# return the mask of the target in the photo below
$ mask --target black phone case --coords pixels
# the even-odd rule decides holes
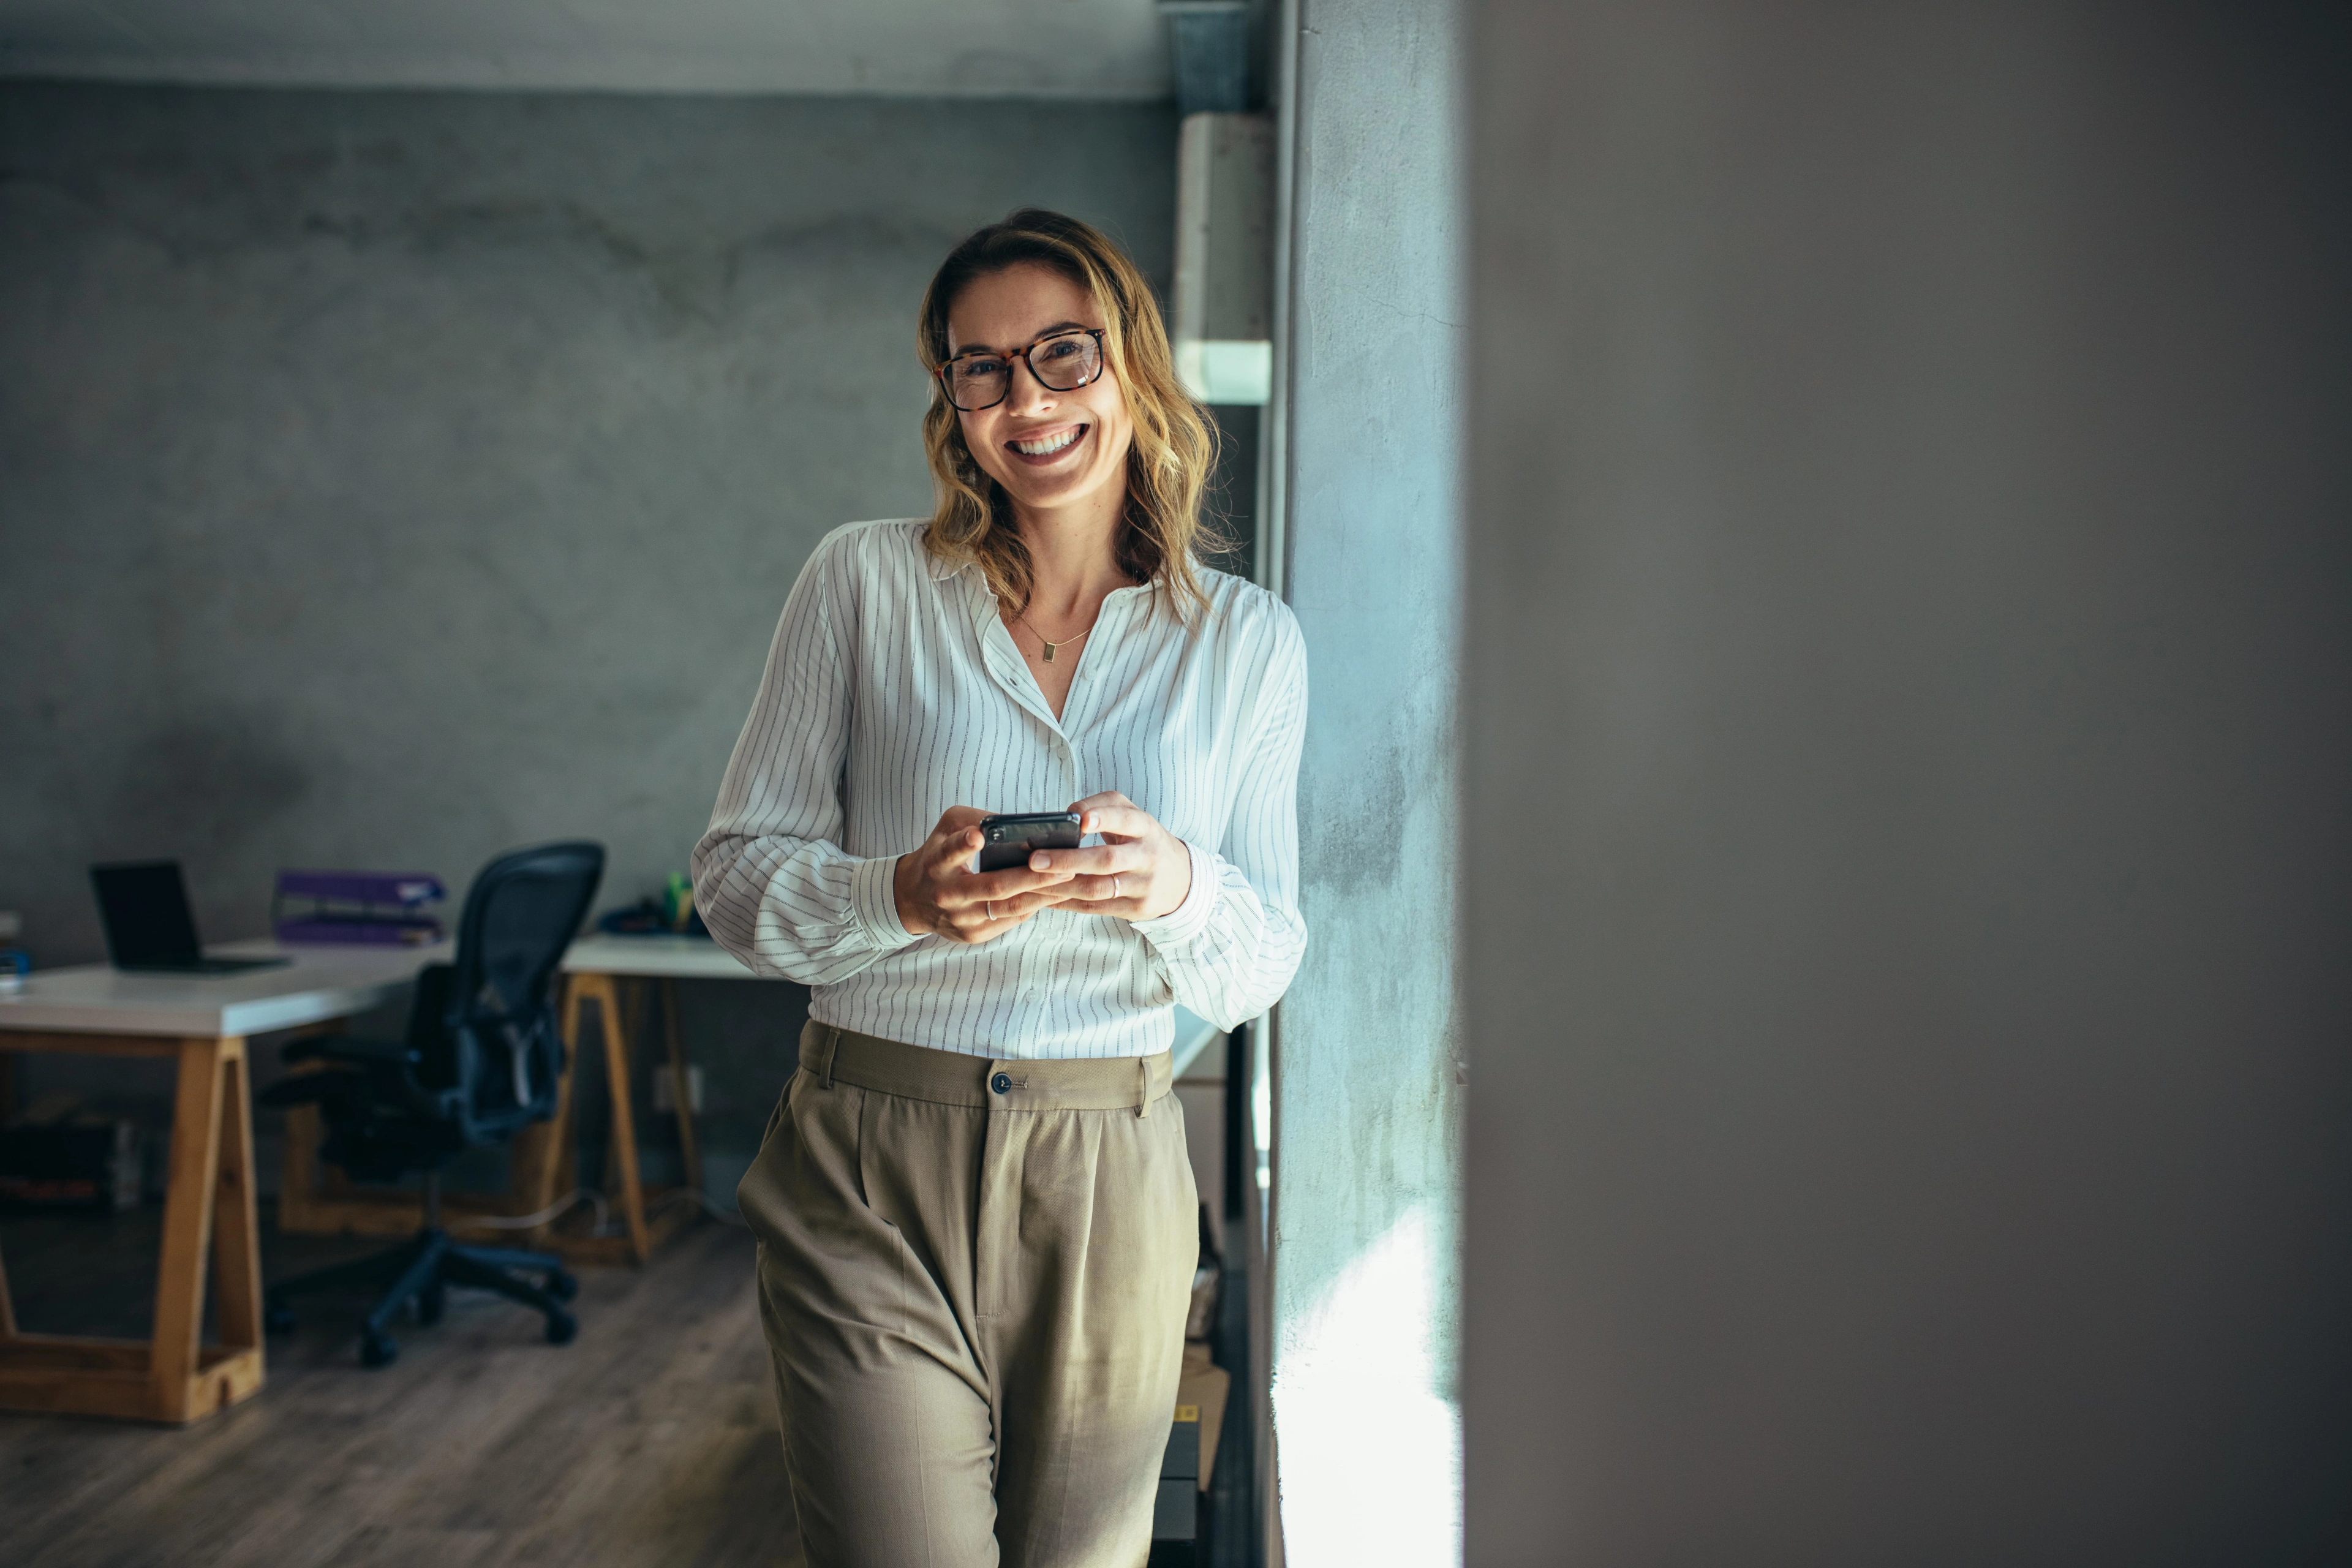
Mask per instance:
[[[1023,867],[1032,852],[1040,849],[1069,849],[1080,847],[1079,816],[1073,813],[993,816],[983,819],[981,825],[984,841],[976,864],[979,872],[990,872]]]

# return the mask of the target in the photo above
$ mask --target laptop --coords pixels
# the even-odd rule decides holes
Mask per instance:
[[[90,870],[110,958],[117,968],[128,972],[203,974],[224,974],[288,964],[289,958],[208,958],[203,953],[178,862],[168,860],[93,866]]]

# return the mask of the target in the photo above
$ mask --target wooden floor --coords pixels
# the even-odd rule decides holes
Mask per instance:
[[[577,1341],[562,1348],[542,1342],[539,1315],[476,1291],[454,1291],[439,1325],[395,1324],[400,1359],[380,1372],[361,1369],[354,1354],[361,1298],[321,1296],[305,1303],[301,1328],[271,1342],[267,1386],[253,1401],[186,1430],[0,1413],[0,1563],[10,1568],[375,1564],[467,1568],[496,1564],[735,1565],[788,1563],[793,1533],[751,1284],[752,1244],[741,1231],[707,1220],[667,1245],[646,1270],[583,1269]],[[26,1331],[142,1333],[141,1292],[155,1255],[153,1209],[110,1219],[0,1218],[0,1239]],[[278,1237],[265,1214],[265,1276],[272,1279],[364,1253],[383,1244]]]

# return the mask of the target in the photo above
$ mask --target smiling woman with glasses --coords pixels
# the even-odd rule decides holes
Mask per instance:
[[[1175,1395],[1198,1206],[1169,1065],[1175,1004],[1229,1029],[1271,1006],[1297,970],[1307,938],[1297,903],[1296,783],[1306,711],[1306,658],[1295,620],[1271,595],[1197,561],[1213,441],[1202,413],[1181,389],[1150,284],[1113,243],[1079,221],[1031,208],[969,237],[943,262],[920,307],[918,346],[933,391],[922,429],[938,494],[930,518],[852,524],[822,542],[787,599],[761,688],[694,857],[698,905],[717,939],[754,970],[813,987],[796,1070],[738,1198],[760,1241],[759,1283],[803,1544],[813,1568],[925,1563],[1046,1568],[1141,1564]],[[1064,814],[1071,833],[996,869],[979,866],[1013,828],[990,814]]]

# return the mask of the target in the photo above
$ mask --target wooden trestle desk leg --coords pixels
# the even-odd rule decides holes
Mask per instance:
[[[627,1227],[631,1251],[639,1265],[646,1261],[651,1250],[635,1131],[631,1091],[630,1055],[615,977],[608,975],[591,976],[597,984],[605,1049],[607,1086],[613,1121],[611,1156],[618,1166],[621,1205]]]
[[[257,1392],[262,1381],[259,1268],[245,1045],[242,1037],[183,1039],[178,1051],[173,1140],[148,1372],[152,1418],[178,1423],[196,1419]],[[215,1254],[214,1268],[220,1289],[221,1352],[207,1359],[201,1343],[208,1249]]]
[[[688,1089],[689,1076],[669,981],[661,983],[669,1080],[675,1092],[684,1188],[648,1193],[642,1181],[631,1088],[629,1020],[623,1004],[623,977],[608,973],[576,971],[567,975],[559,1016],[569,1063],[577,1073],[586,1005],[595,1004],[603,1037],[612,1121],[604,1182],[625,1224],[625,1236],[614,1237],[567,1236],[543,1228],[534,1233],[536,1245],[583,1263],[646,1263],[657,1244],[700,1215],[701,1170]],[[570,1193],[577,1184],[575,1119],[580,1102],[568,1074],[552,1121],[541,1126],[546,1140],[531,1155],[550,1194]],[[662,1201],[658,1211],[648,1209],[648,1197]],[[698,1200],[692,1203],[674,1201],[686,1194]]]
[[[220,1345],[229,1350],[250,1350],[258,1359],[263,1342],[264,1321],[249,1060],[240,1040],[238,1052],[223,1065],[221,1102],[222,1128],[215,1194],[213,1280],[215,1296],[215,1329]]]
[[[152,1336],[142,1341],[22,1333],[0,1281],[0,1407],[177,1423],[197,1420],[257,1393],[263,1383],[260,1286],[246,1041],[237,1038],[76,1036],[63,1048],[169,1059],[176,1066],[172,1149]],[[202,1343],[208,1255],[218,1300],[219,1344]]]
[[[576,1076],[579,1054],[581,1010],[588,1001],[596,1003],[604,1048],[607,1086],[613,1121],[608,1180],[617,1176],[617,1199],[627,1230],[627,1250],[631,1260],[641,1265],[649,1258],[652,1243],[639,1170],[630,1088],[629,1053],[615,976],[596,973],[575,973],[567,977],[568,992],[562,1012],[564,1039]],[[554,1128],[560,1141],[568,1147],[574,1136],[571,1123],[578,1103],[575,1095],[560,1107]]]

